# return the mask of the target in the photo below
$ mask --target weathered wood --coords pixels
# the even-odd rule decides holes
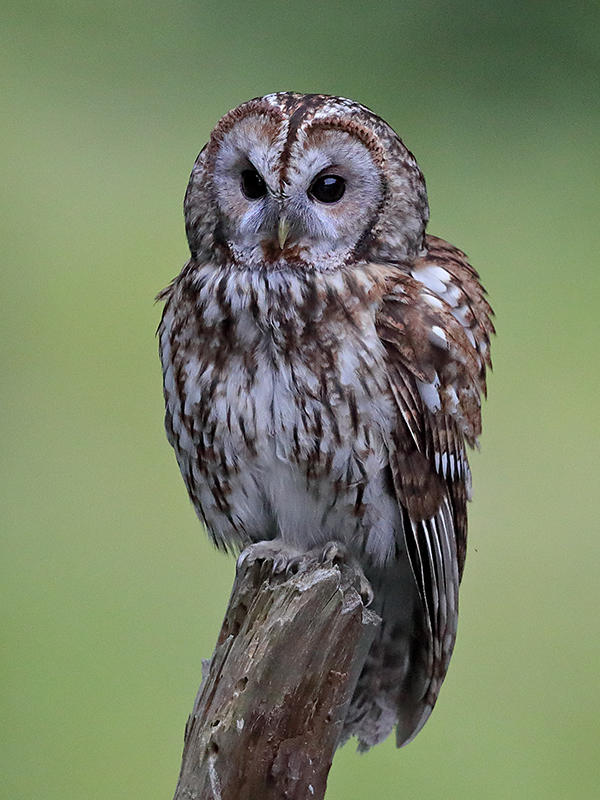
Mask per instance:
[[[182,765],[174,800],[301,800],[323,798],[328,774],[354,687],[380,619],[364,607],[355,588],[357,576],[349,565],[317,565],[290,577],[273,575],[272,561],[245,562],[238,570],[220,635],[211,661],[203,663],[203,680],[186,727]]]

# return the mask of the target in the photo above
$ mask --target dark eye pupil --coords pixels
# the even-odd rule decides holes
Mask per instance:
[[[255,169],[247,169],[242,171],[241,176],[241,188],[243,193],[247,199],[254,200],[261,198],[266,194],[266,185],[264,181]]]
[[[308,193],[317,200],[324,203],[334,203],[340,200],[344,193],[346,182],[342,177],[334,175],[324,175],[316,178],[311,185]]]

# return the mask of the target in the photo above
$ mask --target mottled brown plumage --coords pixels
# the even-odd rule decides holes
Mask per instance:
[[[159,331],[166,404],[166,429],[195,508],[217,546],[237,550],[265,539],[279,539],[296,556],[337,540],[362,567],[374,590],[374,605],[384,621],[360,680],[346,723],[345,736],[356,735],[364,748],[382,740],[396,724],[398,744],[410,741],[426,721],[446,673],[456,634],[459,578],[465,559],[470,474],[464,446],[475,444],[481,430],[480,402],[490,361],[491,311],[476,273],[460,250],[425,232],[428,210],[424,179],[413,156],[384,121],[359,104],[341,98],[281,93],[247,102],[222,118],[195,164],[185,198],[185,218],[192,258],[161,296],[166,303]]]

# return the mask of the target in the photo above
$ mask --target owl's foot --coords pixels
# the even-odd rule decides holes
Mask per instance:
[[[235,570],[239,571],[243,564],[249,566],[255,563],[260,562],[266,565],[270,565],[268,568],[273,575],[277,575],[290,572],[289,566],[299,558],[300,554],[298,550],[293,548],[286,544],[280,539],[266,540],[255,543],[244,549],[238,558]]]
[[[316,547],[308,551],[302,552],[279,539],[262,541],[252,544],[243,551],[238,558],[236,568],[238,572],[243,565],[249,566],[255,563],[260,563],[264,565],[266,571],[273,575],[284,575],[289,576],[304,572],[316,565],[325,566],[337,565],[338,567],[347,566],[353,577],[352,584],[359,593],[364,606],[370,605],[374,596],[374,592],[361,567],[359,562],[341,542],[331,541],[324,546]]]
[[[348,565],[356,574],[356,578],[354,585],[361,597],[364,606],[367,607],[371,604],[374,598],[374,592],[369,581],[368,581],[357,558],[351,554],[347,547],[339,542],[335,541],[329,541],[321,551],[321,556],[323,563],[331,563],[339,565],[344,564]]]
[[[286,574],[293,574],[307,569],[315,563],[326,566],[333,565],[341,566],[345,565],[349,567],[356,576],[352,583],[360,595],[364,606],[369,606],[374,599],[374,592],[361,567],[359,562],[342,543],[332,540],[323,547],[317,547],[290,560],[286,569]]]

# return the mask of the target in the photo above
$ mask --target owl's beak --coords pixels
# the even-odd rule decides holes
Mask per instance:
[[[283,250],[290,231],[290,224],[284,214],[279,217],[278,230],[278,239],[279,245],[281,250]]]

